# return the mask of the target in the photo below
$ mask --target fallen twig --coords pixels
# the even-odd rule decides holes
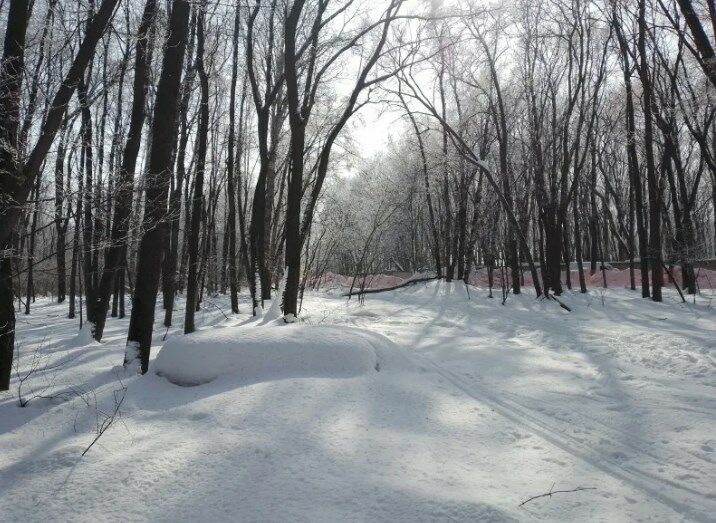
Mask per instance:
[[[581,491],[588,490],[597,490],[593,487],[578,487],[574,489],[566,490],[556,490],[558,491],[553,490],[554,484],[553,485],[549,492],[531,497],[519,504],[520,507],[531,501],[541,498],[546,497],[550,497],[554,494],[561,493],[568,493]]]
[[[223,310],[216,304],[212,301],[208,299],[204,298],[204,302],[210,305],[216,309],[220,312],[221,312],[225,319],[229,320],[230,319]]]
[[[345,297],[366,294],[370,294],[395,290],[414,284],[424,282],[432,281],[438,279],[435,277],[428,277],[424,278],[419,278],[406,281],[398,285],[392,287],[373,289],[365,289],[342,294]]]
[[[123,384],[122,388],[114,391],[114,397],[115,403],[113,412],[105,417],[105,419],[98,425],[96,437],[92,441],[86,449],[82,452],[81,456],[85,456],[85,455],[99,439],[111,426],[114,422],[117,416],[121,416],[120,408],[126,396],[127,390],[127,386]],[[121,391],[121,397],[117,394]]]
[[[560,299],[553,295],[548,293],[546,293],[547,298],[556,301],[560,306],[562,308],[568,311],[569,312],[571,312],[571,308],[564,304]]]

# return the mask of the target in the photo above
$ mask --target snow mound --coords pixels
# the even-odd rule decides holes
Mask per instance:
[[[158,354],[154,366],[156,373],[177,385],[192,386],[208,383],[221,376],[227,376],[243,385],[284,379],[313,377],[346,378],[362,375],[379,369],[376,352],[375,339],[356,329],[326,326],[292,325],[279,326],[271,325],[254,327],[231,327],[199,331],[191,335],[175,337],[166,342]]]

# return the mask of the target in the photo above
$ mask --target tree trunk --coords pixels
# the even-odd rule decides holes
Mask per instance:
[[[170,233],[168,259],[163,269],[163,293],[165,313],[164,325],[169,328],[172,324],[175,298],[178,290],[183,289],[183,278],[179,279],[179,274],[184,274],[186,241],[191,222],[189,188],[189,178],[186,174],[185,162],[186,158],[186,151],[189,138],[188,125],[188,113],[190,97],[194,76],[194,65],[192,59],[194,44],[196,24],[196,16],[191,19],[190,37],[186,57],[186,69],[182,87],[182,95],[179,113],[179,133],[178,148],[175,163],[174,189],[170,195],[169,209],[170,217]],[[178,275],[177,270],[180,259],[179,238],[181,220],[182,196],[184,192],[186,200],[184,207],[184,240],[181,253],[181,268]]]
[[[69,209],[67,218],[63,217],[63,211],[65,195],[64,192],[64,168],[66,140],[66,129],[64,129],[58,147],[55,164],[55,209],[54,217],[56,238],[57,292],[57,303],[63,303],[66,297],[66,263],[65,259],[66,239],[66,231],[69,218]]]
[[[25,305],[25,314],[29,316],[31,303],[34,299],[34,263],[36,236],[40,202],[41,177],[38,175],[34,195],[35,193],[35,201],[32,216],[28,249],[27,262],[26,300]]]
[[[204,11],[201,7],[197,20],[197,45],[196,68],[198,74],[201,94],[197,149],[196,156],[196,170],[194,180],[191,227],[188,238],[189,256],[184,333],[188,334],[195,331],[195,314],[198,304],[198,279],[197,274],[199,262],[199,237],[202,220],[202,215],[204,174],[206,162],[208,130],[209,122],[209,95],[208,76],[204,67]],[[208,248],[210,239],[208,227],[204,235],[204,240]]]
[[[639,247],[642,297],[646,298],[650,296],[650,290],[648,268],[648,240],[644,217],[644,207],[636,144],[636,133],[634,100],[631,79],[631,67],[629,59],[630,52],[628,45],[621,28],[621,21],[617,18],[616,9],[613,14],[613,25],[619,44],[622,61],[622,68],[625,86],[625,98],[627,142],[626,142],[628,166],[630,174],[630,182],[633,188],[633,197]]]
[[[237,5],[234,22],[234,32],[232,40],[232,65],[229,106],[229,125],[227,151],[227,192],[228,206],[227,229],[228,242],[227,253],[229,286],[231,309],[234,314],[239,314],[237,287],[236,252],[236,198],[235,173],[235,119],[236,87],[238,75],[238,43],[240,24],[240,10]]]
[[[300,0],[295,0],[285,22],[285,65],[286,87],[289,109],[289,123],[291,132],[290,143],[290,174],[288,188],[286,218],[286,246],[285,250],[286,280],[283,301],[283,311],[286,321],[295,320],[298,314],[298,297],[302,247],[300,229],[302,188],[303,184],[303,171],[307,117],[300,103],[298,83],[296,48],[296,38],[297,28],[304,2]]]
[[[17,218],[19,211],[10,206],[11,202],[23,203],[26,198],[16,199],[17,188],[13,187],[14,175],[19,171],[18,158],[18,132],[24,63],[25,40],[30,8],[28,0],[11,0],[9,8],[2,60],[0,64],[0,84],[3,88],[0,92],[0,145],[0,203],[0,222],[6,222],[6,227],[0,226],[0,390],[8,390],[9,386],[14,350],[15,316],[13,299],[11,238],[15,223],[7,224],[9,214],[14,212]]]
[[[87,88],[83,77],[79,82],[77,90],[78,98],[81,108],[81,126],[80,131],[82,143],[80,177],[84,169],[84,188],[82,192],[83,203],[82,212],[83,217],[82,224],[82,272],[84,279],[85,302],[87,313],[87,320],[93,327],[94,323],[94,283],[92,262],[94,242],[93,227],[93,204],[92,199],[93,175],[92,128],[91,114],[87,94]]]
[[[173,0],[168,32],[152,121],[152,138],[146,177],[145,198],[144,233],[140,240],[127,345],[124,361],[125,366],[139,366],[139,370],[143,375],[148,369],[157,293],[167,228],[166,217],[166,204],[172,160],[172,138],[176,131],[182,67],[187,38],[190,7],[186,0]]]
[[[75,318],[76,308],[76,298],[77,278],[79,258],[79,254],[81,227],[82,199],[82,173],[79,171],[78,191],[76,207],[75,206],[74,227],[71,261],[69,292],[69,309],[68,318],[72,319]]]
[[[647,183],[649,202],[649,249],[648,256],[652,272],[652,301],[662,302],[663,268],[661,237],[661,193],[655,166],[652,112],[653,95],[649,67],[649,59],[646,49],[646,34],[647,28],[645,16],[646,4],[645,0],[639,0],[639,27],[638,46],[640,58],[638,68],[643,90],[644,132],[645,153],[647,168]]]
[[[156,12],[156,0],[147,0],[144,9],[137,36],[132,108],[130,118],[130,125],[118,177],[110,243],[105,252],[104,267],[93,306],[94,310],[94,319],[93,338],[100,342],[102,338],[110,299],[117,273],[124,270],[122,265],[123,255],[128,242],[129,224],[132,205],[134,172],[141,142],[141,135],[145,117],[145,105],[148,86],[148,79],[150,32]]]

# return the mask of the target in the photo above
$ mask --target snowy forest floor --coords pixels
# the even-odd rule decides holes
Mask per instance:
[[[18,316],[19,365],[9,393],[0,393],[0,521],[529,521],[715,521],[716,515],[716,303],[708,293],[685,305],[669,290],[662,305],[641,299],[638,293],[621,289],[595,290],[586,295],[568,292],[563,299],[573,312],[526,294],[509,297],[505,306],[484,291],[455,283],[431,282],[349,301],[334,292],[306,293],[300,325],[284,325],[269,313],[261,319],[250,319],[247,296],[241,296],[242,315],[225,317],[229,303],[223,296],[207,300],[198,316],[199,331],[183,341],[180,326],[168,329],[164,368],[193,363],[178,356],[206,351],[195,365],[210,373],[219,347],[253,345],[260,348],[232,368],[230,355],[222,354],[210,382],[195,386],[180,386],[157,374],[157,356],[165,333],[158,310],[152,361],[146,377],[131,375],[121,367],[128,320],[109,319],[104,342],[96,344],[66,316],[66,306],[39,299],[30,316]],[[347,366],[335,359],[345,349],[367,346],[376,365],[365,366],[365,352],[356,352]],[[547,496],[519,505],[533,495],[581,488],[590,489]],[[22,396],[28,406],[19,408],[18,385],[22,378]],[[286,347],[295,347],[301,358],[287,358]],[[105,431],[85,456],[80,456],[104,427]],[[178,302],[176,316],[181,324],[183,301]]]

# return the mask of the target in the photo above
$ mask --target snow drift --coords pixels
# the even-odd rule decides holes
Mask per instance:
[[[312,377],[345,378],[358,376],[378,369],[375,340],[364,335],[357,329],[322,326],[296,325],[268,325],[255,327],[232,327],[199,331],[191,335],[172,338],[162,348],[158,354],[154,366],[155,372],[173,383],[184,386],[194,386],[210,382],[221,376],[228,376],[239,381],[243,385],[283,379]]]

